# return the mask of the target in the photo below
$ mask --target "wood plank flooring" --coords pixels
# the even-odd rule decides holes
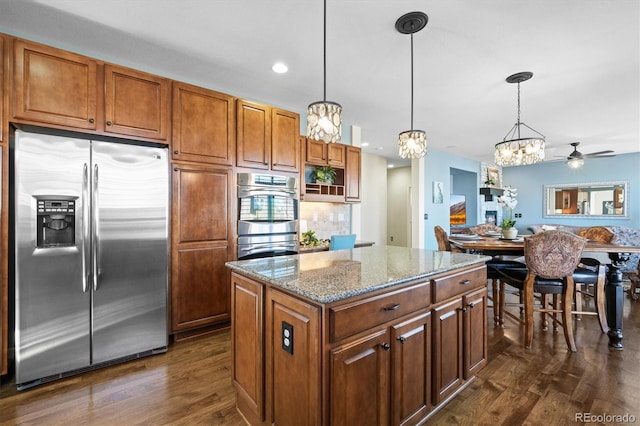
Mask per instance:
[[[589,413],[593,415],[632,415],[640,423],[640,302],[631,302],[625,295],[624,310],[624,351],[609,350],[607,336],[600,333],[596,317],[586,316],[575,324],[578,353],[568,353],[562,333],[535,331],[533,349],[525,350],[522,346],[523,327],[508,319],[504,329],[494,328],[489,310],[489,363],[479,374],[477,380],[429,420],[429,424],[496,425],[550,425],[575,424],[576,413]],[[118,425],[244,425],[243,420],[236,411],[234,393],[230,377],[230,339],[228,330],[217,334],[173,344],[167,353],[138,360],[54,382],[20,392],[15,390],[15,384],[9,381],[0,386],[0,425]]]

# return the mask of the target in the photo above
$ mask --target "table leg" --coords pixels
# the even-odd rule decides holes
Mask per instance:
[[[625,260],[623,255],[616,253],[610,253],[610,258],[613,262],[608,266],[607,277],[607,283],[605,287],[606,311],[607,321],[610,329],[607,333],[609,338],[609,346],[621,350],[623,349],[623,335],[622,331],[623,327],[623,299],[622,274],[618,267]]]

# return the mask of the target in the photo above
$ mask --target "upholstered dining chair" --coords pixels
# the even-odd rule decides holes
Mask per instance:
[[[630,280],[631,284],[629,290],[629,295],[632,300],[637,301],[638,299],[638,294],[637,296],[636,291],[640,286],[640,262],[639,260],[637,267],[637,271],[632,273],[629,273],[628,276]]]
[[[534,312],[541,312],[544,316],[549,314],[554,322],[558,322],[562,325],[566,342],[570,351],[575,352],[576,348],[573,332],[572,306],[573,302],[575,285],[573,275],[581,259],[582,252],[588,239],[563,231],[552,230],[524,237],[524,253],[526,268],[506,268],[500,270],[501,278],[501,285],[507,284],[517,288],[523,292],[525,335],[525,347],[530,348],[533,340]],[[560,308],[555,303],[550,308],[545,299],[548,294],[563,296]],[[541,296],[542,304],[534,306],[535,293]],[[554,314],[562,313],[562,319],[558,320]]]
[[[332,235],[330,238],[330,243],[329,250],[333,250],[350,249],[355,247],[356,234],[349,234],[347,235]]]
[[[492,224],[484,223],[479,225],[471,226],[469,229],[470,232],[474,234],[481,235],[487,234],[489,232],[500,232],[501,228],[499,226]]]

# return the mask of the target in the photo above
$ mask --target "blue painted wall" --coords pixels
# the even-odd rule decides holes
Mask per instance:
[[[613,225],[640,228],[640,153],[618,155],[608,158],[597,158],[585,159],[585,165],[580,169],[574,170],[569,168],[565,161],[548,162],[527,166],[503,168],[503,185],[510,185],[518,190],[518,204],[513,213],[522,213],[522,218],[517,219],[517,227],[520,233],[530,233],[525,229],[532,224],[554,223],[581,226]],[[629,180],[628,206],[630,215],[628,219],[596,219],[568,218],[564,219],[559,217],[543,218],[543,190],[545,184],[565,184],[614,181]]]
[[[522,218],[517,218],[517,227],[521,234],[528,234],[527,227],[533,224],[552,223],[581,226],[616,225],[640,228],[640,153],[618,155],[610,158],[596,158],[586,159],[583,168],[575,170],[569,168],[564,161],[548,162],[527,166],[502,168],[502,186],[510,185],[518,190],[518,204],[513,213],[522,213]],[[472,189],[473,194],[467,194],[467,223],[471,225],[485,221],[479,215],[479,206],[478,189],[481,185],[481,162],[464,158],[430,148],[424,160],[425,164],[424,186],[425,196],[425,213],[429,218],[425,219],[425,249],[438,249],[433,230],[435,225],[441,225],[445,230],[449,230],[449,193],[461,194],[468,190],[466,182],[459,185],[456,180],[455,189],[451,176],[457,169],[477,174],[476,187]],[[629,180],[629,192],[628,197],[629,219],[619,219],[543,218],[543,190],[545,184],[565,184],[612,181]],[[433,204],[432,181],[439,181],[443,183],[444,200],[442,204]]]

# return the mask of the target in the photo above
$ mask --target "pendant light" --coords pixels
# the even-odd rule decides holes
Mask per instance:
[[[324,0],[324,14],[323,43],[324,47],[323,60],[323,84],[324,88],[323,95],[323,101],[314,102],[308,106],[307,115],[307,137],[316,140],[323,140],[327,143],[338,143],[341,139],[342,108],[340,104],[326,100],[326,0]]]
[[[422,12],[410,12],[398,18],[394,26],[399,33],[411,35],[411,126],[409,130],[400,133],[398,141],[399,154],[401,158],[419,159],[425,156],[427,151],[426,131],[413,129],[413,76],[414,72],[413,59],[413,34],[419,31],[425,27],[428,21],[428,16]]]
[[[514,166],[534,164],[543,161],[545,157],[545,136],[524,123],[520,121],[520,83],[530,79],[534,74],[530,72],[519,72],[506,78],[506,82],[511,83],[517,83],[517,122],[506,135],[503,140],[495,145],[495,164],[502,166]],[[528,129],[534,132],[537,136],[521,138],[520,127],[524,126]]]

